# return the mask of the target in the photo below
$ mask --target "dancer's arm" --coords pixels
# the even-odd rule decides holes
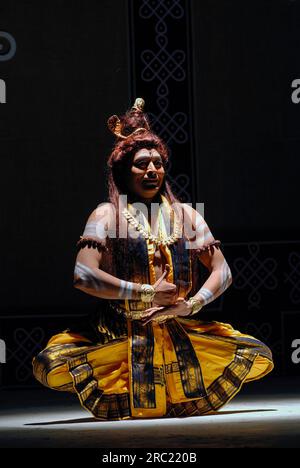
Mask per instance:
[[[209,270],[210,274],[208,278],[199,290],[194,296],[194,298],[199,299],[202,304],[205,305],[211,302],[221,295],[230,285],[232,282],[232,276],[231,271],[226,260],[218,246],[218,241],[216,241],[202,215],[185,203],[184,207],[188,215],[188,218],[192,218],[192,223],[195,228],[195,235],[193,238],[192,247],[197,250],[197,256],[204,266]]]
[[[219,296],[228,288],[232,281],[232,277],[230,269],[222,253],[219,249],[220,241],[215,239],[201,214],[186,204],[182,204],[184,219],[184,229],[186,237],[189,239],[189,246],[196,250],[197,256],[202,263],[209,270],[210,274],[207,280],[193,297],[198,300],[203,306],[211,302]],[[159,317],[170,316],[178,316],[185,317],[190,315],[193,310],[192,306],[189,301],[179,298],[174,305],[166,307],[151,307],[145,311],[142,317],[142,322],[144,326],[151,321],[159,319]]]
[[[74,287],[88,294],[105,299],[140,299],[141,284],[130,282],[116,277],[99,268],[101,265],[103,256],[102,247],[106,248],[106,231],[113,227],[114,219],[114,211],[113,206],[109,203],[105,203],[100,205],[92,212],[87,221],[81,242],[82,247],[78,252],[75,264],[74,277]]]
[[[83,235],[79,243],[81,248],[77,255],[74,273],[74,287],[88,294],[105,299],[118,299],[141,300],[141,284],[132,282],[118,278],[106,272],[100,268],[103,256],[102,250],[106,248],[105,231],[111,231],[115,226],[115,212],[114,207],[109,203],[99,205],[97,209],[93,211],[87,221]],[[176,290],[176,285],[170,283],[165,280],[168,271],[166,267],[163,275],[157,280],[153,286],[156,291],[155,300],[158,304],[167,305],[174,303],[177,297]]]

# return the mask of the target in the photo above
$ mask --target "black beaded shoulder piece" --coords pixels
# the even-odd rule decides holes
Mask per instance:
[[[108,249],[104,243],[104,240],[102,240],[92,237],[85,237],[81,236],[76,245],[78,251],[83,248],[87,246],[89,247],[87,248],[93,248],[98,250],[99,252],[108,251]]]
[[[199,254],[201,254],[206,251],[213,251],[215,247],[216,248],[219,249],[221,245],[221,241],[219,240],[214,240],[214,241],[204,244],[200,248],[196,249],[196,253]]]

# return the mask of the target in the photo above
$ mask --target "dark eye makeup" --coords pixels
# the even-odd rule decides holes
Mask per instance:
[[[134,165],[140,168],[144,168],[148,167],[149,163],[148,161],[138,161],[134,162]],[[154,161],[154,165],[157,167],[161,167],[162,165],[162,161],[160,160],[156,160],[158,161]]]

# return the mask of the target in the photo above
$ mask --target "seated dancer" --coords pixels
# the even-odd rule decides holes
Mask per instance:
[[[82,330],[69,329],[52,337],[45,348],[33,360],[34,376],[44,385],[56,390],[76,393],[82,406],[100,420],[194,416],[215,412],[235,396],[243,384],[261,378],[273,369],[272,353],[265,344],[251,336],[243,334],[225,323],[201,321],[201,309],[222,294],[232,283],[231,271],[220,249],[220,241],[215,239],[203,217],[188,204],[182,203],[175,197],[166,178],[168,150],[163,141],[151,131],[149,121],[144,111],[144,101],[139,97],[123,117],[111,116],[107,124],[117,138],[114,148],[108,160],[109,201],[98,205],[89,216],[84,231],[77,244],[78,250],[74,275],[74,287],[99,299],[99,308],[89,323],[84,323]],[[208,269],[208,279],[201,285],[199,272],[200,262]]]

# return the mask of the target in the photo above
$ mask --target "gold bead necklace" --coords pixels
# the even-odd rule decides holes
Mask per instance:
[[[128,223],[132,225],[136,230],[140,232],[143,237],[153,243],[159,245],[170,245],[176,242],[180,238],[181,234],[181,229],[176,216],[174,212],[175,221],[174,224],[174,231],[172,235],[168,236],[156,236],[146,230],[142,224],[138,222],[132,214],[125,208],[122,212]]]

